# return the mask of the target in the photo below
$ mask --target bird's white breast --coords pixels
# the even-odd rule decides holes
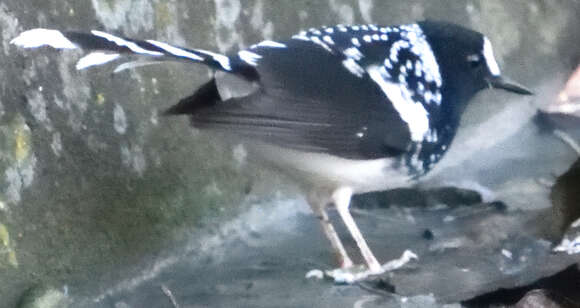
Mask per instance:
[[[301,182],[300,184],[313,188],[335,189],[341,187],[350,187],[354,193],[362,193],[396,188],[408,186],[412,183],[406,167],[398,165],[395,159],[387,158],[368,160],[356,160],[337,157],[328,154],[296,151],[269,145],[253,145],[248,149],[249,154],[288,174]]]

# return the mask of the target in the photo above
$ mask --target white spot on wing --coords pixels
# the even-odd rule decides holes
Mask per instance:
[[[422,75],[422,62],[420,61],[416,61],[415,66],[415,76],[417,77],[421,77]]]
[[[148,40],[147,42],[158,47],[175,56],[183,57],[188,58],[195,61],[201,61],[205,60],[203,58],[188,51],[170,45],[165,43],[153,40]]]
[[[403,80],[400,82],[405,82],[406,72],[407,74],[407,68],[404,66],[399,66],[400,72],[399,78],[401,79],[402,76]]]
[[[327,35],[326,34],[323,38],[323,41],[329,44],[330,45],[334,45],[335,43],[331,36]]]
[[[100,65],[114,60],[119,58],[120,54],[115,54],[99,52],[92,52],[79,60],[76,65],[76,70],[81,70],[91,66]]]
[[[419,94],[423,95],[424,91],[425,91],[425,87],[423,83],[422,82],[418,82],[417,87],[417,91],[418,89]]]
[[[342,61],[343,66],[353,74],[360,78],[362,78],[364,74],[364,70],[354,59],[350,58],[349,58]]]
[[[315,36],[313,36],[310,38],[312,42],[322,47],[329,52],[333,53],[332,52],[332,48],[331,50],[330,47],[320,40],[321,39]]]
[[[310,41],[310,38],[307,36],[302,34],[299,34],[292,36],[292,39],[307,41]]]
[[[262,58],[263,57],[257,54],[246,50],[243,50],[238,52],[238,56],[244,61],[249,64],[253,66],[255,66],[258,64],[258,60]]]
[[[367,69],[369,75],[377,84],[391,102],[401,117],[408,125],[411,135],[411,139],[416,142],[421,142],[429,131],[429,124],[428,113],[421,103],[415,102],[411,98],[412,96],[410,92],[406,87],[396,83],[390,82],[384,79],[378,66],[372,66]]]
[[[264,47],[281,48],[286,48],[287,46],[285,44],[269,40],[265,40],[257,44],[257,46]]]
[[[33,48],[42,46],[47,45],[59,49],[73,49],[78,47],[64,36],[60,31],[47,29],[38,28],[23,32],[14,39],[9,42],[21,47],[28,48]]]
[[[433,98],[433,93],[430,91],[426,91],[424,94],[424,98],[425,102],[430,102]]]
[[[484,39],[483,54],[489,70],[492,75],[497,76],[501,75],[501,71],[497,62],[494,55],[493,48],[491,43],[487,37],[484,37]]]
[[[346,56],[358,61],[359,60],[363,57],[363,55],[358,48],[354,47],[352,47],[345,49],[343,52]]]

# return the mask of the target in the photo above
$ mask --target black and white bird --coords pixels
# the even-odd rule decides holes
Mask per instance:
[[[333,204],[356,242],[367,265],[366,272],[358,277],[382,273],[384,269],[370,250],[349,211],[351,195],[406,186],[428,172],[446,153],[456,133],[461,116],[471,98],[479,91],[486,88],[497,88],[520,94],[532,94],[529,90],[502,77],[489,40],[482,34],[451,23],[425,21],[414,24],[393,26],[363,25],[339,25],[303,31],[285,41],[266,40],[240,51],[226,55],[199,49],[188,49],[153,40],[135,40],[98,31],[84,33],[42,29],[25,31],[12,40],[13,44],[27,48],[47,45],[59,49],[83,49],[91,52],[77,62],[77,70],[114,61],[124,61],[114,71],[170,60],[204,64],[216,71],[214,77],[167,111],[169,115],[188,114],[194,127],[218,133],[228,139],[243,142],[250,155],[294,177],[304,189],[311,208],[320,219],[323,229],[339,259],[341,268],[348,270],[353,264],[326,213],[326,205]]]

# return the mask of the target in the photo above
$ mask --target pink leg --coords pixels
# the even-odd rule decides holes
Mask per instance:
[[[341,268],[348,268],[353,266],[353,262],[348,255],[338,235],[329,219],[325,209],[327,203],[316,198],[311,195],[309,198],[309,204],[315,214],[320,220],[321,225],[324,233],[330,242],[334,252],[338,260],[339,264]]]
[[[352,191],[350,188],[339,188],[333,193],[332,198],[339,214],[358,246],[360,251],[368,266],[369,272],[378,274],[384,272],[381,266],[371,251],[349,211],[349,207]]]

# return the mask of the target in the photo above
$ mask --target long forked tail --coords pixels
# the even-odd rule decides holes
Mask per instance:
[[[11,41],[12,44],[26,48],[34,48],[44,46],[48,46],[58,49],[70,49],[81,48],[92,52],[77,61],[76,68],[80,70],[92,66],[104,64],[118,59],[124,56],[133,56],[138,58],[123,63],[116,68],[115,72],[130,68],[157,63],[161,61],[184,61],[202,63],[214,69],[229,72],[236,73],[233,67],[236,63],[232,63],[229,57],[201,49],[188,49],[153,40],[137,40],[121,37],[95,30],[88,33],[37,28],[23,32]]]

